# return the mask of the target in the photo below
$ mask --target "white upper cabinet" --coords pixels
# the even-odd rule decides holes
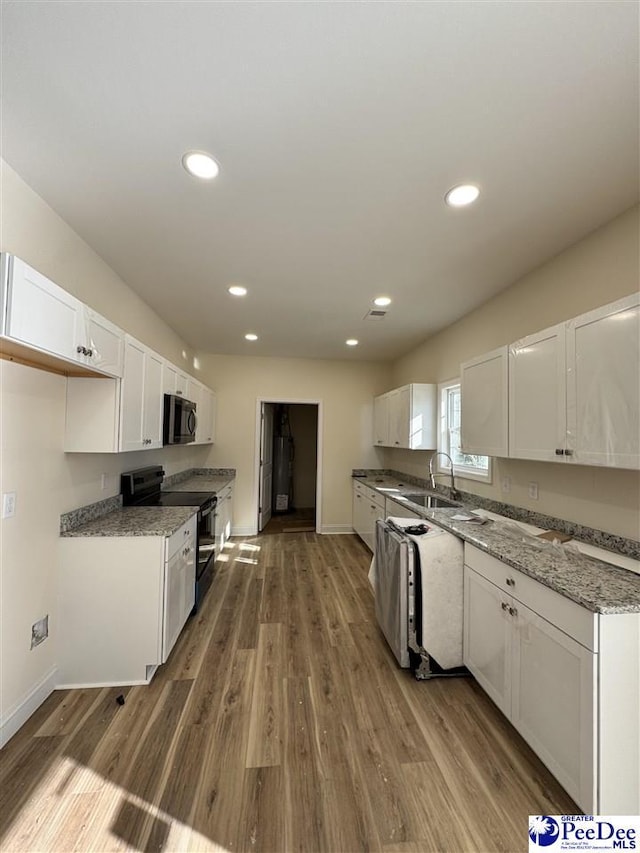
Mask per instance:
[[[389,445],[389,394],[384,394],[374,398],[373,415],[374,430],[373,441],[374,445],[385,446]]]
[[[122,376],[123,331],[20,259],[6,254],[3,258],[4,274],[6,281],[6,311],[3,335],[38,352],[112,376]]]
[[[180,370],[174,365],[167,361],[163,361],[163,366],[162,375],[163,393],[172,395],[185,397],[187,399],[192,399],[188,394],[187,390],[189,383],[194,381],[187,374]]]
[[[202,386],[197,412],[196,443],[201,444],[214,443],[215,439],[216,396],[214,392],[205,386]]]
[[[435,449],[437,445],[436,428],[436,386],[432,384],[418,383],[400,387],[374,399],[374,445],[409,449]]]
[[[509,349],[509,455],[515,458],[532,459],[634,469],[640,467],[640,297],[636,294],[516,342]]]
[[[122,330],[93,310],[85,306],[85,329],[87,344],[86,362],[96,369],[115,377],[121,377],[123,372],[124,340],[124,334]]]
[[[569,322],[566,331],[567,365],[567,442],[566,451],[576,463],[635,469],[640,467],[640,293],[585,314]]]
[[[162,446],[162,375],[163,361],[161,357],[127,334],[125,342],[124,373],[121,389],[120,450],[125,451],[157,448]]]
[[[4,331],[6,336],[33,347],[72,361],[82,362],[85,348],[83,303],[27,264],[16,257],[10,257],[9,262],[9,282],[7,298],[7,311]]]
[[[504,457],[508,456],[508,354],[507,347],[502,347],[461,364],[461,441],[462,449],[465,453]]]
[[[516,458],[552,461],[564,456],[566,433],[566,384],[565,325],[561,324],[520,340],[509,347],[509,455]]]
[[[510,345],[461,364],[462,404],[461,430],[463,451],[484,455],[632,469],[640,469],[640,294],[633,295],[526,337]]]

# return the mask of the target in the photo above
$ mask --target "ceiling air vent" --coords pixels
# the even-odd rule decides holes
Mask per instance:
[[[368,320],[382,320],[386,315],[386,310],[378,308],[375,308],[370,310],[365,314],[363,319]]]

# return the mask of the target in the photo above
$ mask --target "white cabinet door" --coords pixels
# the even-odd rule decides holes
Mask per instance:
[[[507,347],[502,347],[461,364],[461,443],[463,452],[491,456],[504,457],[508,456],[508,354]]]
[[[123,372],[124,332],[92,309],[85,307],[85,330],[86,348],[88,352],[85,356],[86,363],[94,368],[114,377],[121,377]]]
[[[353,528],[363,541],[366,541],[366,532],[369,525],[369,514],[367,497],[361,484],[354,482],[353,489]]]
[[[435,384],[415,383],[398,388],[374,398],[374,445],[411,449],[435,449],[437,445],[436,428],[436,417],[437,401]]]
[[[493,701],[507,716],[511,716],[511,673],[512,659],[510,651],[511,625],[509,619],[509,598],[499,588],[465,565],[464,570],[464,606],[465,610],[464,625],[463,656],[464,663]]]
[[[374,398],[373,418],[374,422],[374,430],[373,443],[377,446],[387,446],[389,443],[389,394],[384,394]]]
[[[124,368],[121,391],[121,420],[120,431],[122,451],[157,448],[162,446],[162,375],[163,361],[161,357],[130,336],[126,336],[125,343]]]
[[[205,444],[214,442],[215,406],[216,399],[214,392],[205,386],[202,386],[198,413],[196,435],[197,436],[196,443]]]
[[[514,600],[512,607],[512,666],[511,673],[512,691],[511,722],[567,791],[586,810],[595,810],[594,738],[595,672],[597,656],[519,602]]]
[[[369,509],[369,517],[367,527],[368,528],[369,540],[367,543],[374,554],[376,550],[376,521],[379,519],[384,520],[385,516],[386,518],[384,501],[381,503],[377,501],[370,501],[368,505]]]
[[[216,527],[216,552],[219,557],[225,544],[231,536],[233,512],[233,485],[231,484],[222,490],[218,496]]]
[[[191,519],[176,533],[166,543],[168,554],[164,567],[164,595],[162,643],[162,663],[166,661],[192,609],[195,600],[196,546],[196,519]]]
[[[122,451],[138,450],[147,446],[144,442],[143,419],[144,382],[146,348],[141,344],[128,336],[125,341],[123,377],[121,387],[121,405],[120,446]]]
[[[163,406],[162,379],[162,358],[151,350],[147,350],[145,359],[144,378],[143,423],[143,438],[148,449],[162,447],[163,431],[162,432]]]
[[[84,306],[80,301],[18,258],[14,257],[10,259],[11,273],[5,331],[7,336],[35,348],[75,362],[84,363],[84,349],[86,345],[84,330]]]
[[[190,377],[184,372],[170,362],[163,360],[162,381],[162,385],[163,393],[170,394],[187,398],[187,388]]]
[[[401,448],[409,448],[410,418],[410,390],[408,385],[389,392],[389,446]]]
[[[634,295],[571,320],[567,325],[567,453],[572,461],[579,464],[598,465],[636,469],[640,467],[640,296]]]
[[[509,455],[516,458],[550,461],[563,461],[566,437],[566,386],[565,325],[561,324],[527,337],[509,346]]]

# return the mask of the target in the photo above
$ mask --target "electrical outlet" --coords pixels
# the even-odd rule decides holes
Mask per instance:
[[[106,490],[107,486],[108,475],[106,473],[102,473],[101,476],[101,490]]]
[[[31,640],[31,649],[32,649],[44,641],[48,636],[48,614],[36,622],[32,625]]]
[[[534,481],[530,481],[528,485],[528,493],[529,497],[533,500],[538,500],[538,483]]]
[[[16,492],[3,493],[2,518],[5,519],[15,516],[16,510]]]
[[[502,477],[501,484],[501,489],[503,493],[509,493],[511,490],[511,477],[507,475]]]

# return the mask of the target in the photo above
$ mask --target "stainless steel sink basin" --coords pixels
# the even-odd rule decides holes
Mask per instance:
[[[460,505],[439,496],[427,494],[405,494],[404,497],[408,500],[425,508],[454,508]]]

